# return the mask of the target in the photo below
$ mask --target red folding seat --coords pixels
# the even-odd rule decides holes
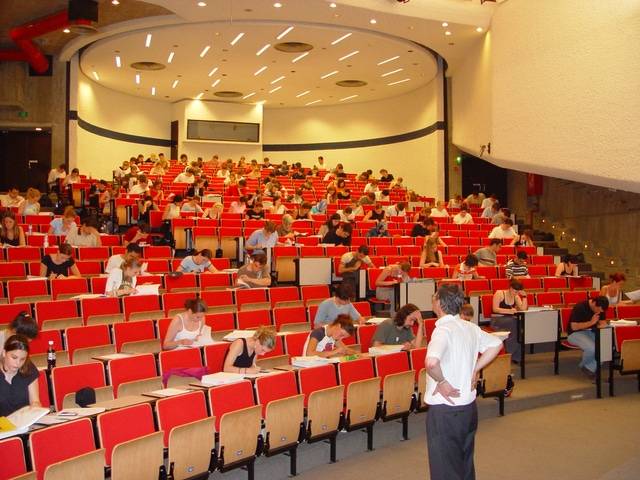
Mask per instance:
[[[154,324],[152,320],[144,320],[140,321],[136,321],[120,323],[115,323],[113,326],[114,342],[117,352],[121,351],[124,344],[143,341],[154,340],[156,337]]]
[[[162,303],[164,308],[164,312],[167,317],[171,317],[179,311],[181,312],[185,310],[185,301],[195,298],[196,294],[192,292],[174,292],[172,293],[166,293],[162,295]]]
[[[407,371],[411,370],[407,353],[403,351],[374,357],[377,376],[383,380],[388,375]]]
[[[74,300],[60,300],[56,301],[41,301],[36,303],[35,306],[36,318],[40,326],[43,327],[44,323],[51,320],[76,319],[79,317],[77,307],[77,302]]]
[[[198,279],[199,275],[192,273],[185,273],[181,275],[176,277],[167,275],[165,278],[165,286],[167,292],[181,291],[185,291],[194,292],[198,289]]]
[[[53,346],[56,351],[64,350],[61,331],[57,330],[45,330],[39,332],[36,338],[29,343],[29,351],[31,355],[47,353],[48,349],[48,342],[53,340]]]
[[[74,393],[80,389],[86,387],[94,388],[94,389],[106,386],[105,373],[102,363],[96,362],[81,364],[55,367],[52,372],[52,383],[55,409],[60,411],[62,408],[64,397],[68,394]]]
[[[268,294],[268,288],[249,288],[247,289],[240,289],[235,291],[236,303],[241,310],[241,306],[245,304],[260,303],[269,303]]]
[[[106,289],[107,277],[93,277],[90,279],[91,287],[91,293],[96,294],[104,295]]]
[[[168,260],[162,259],[153,258],[151,259],[143,259],[147,266],[146,272],[153,274],[162,274],[169,273],[170,269]],[[146,280],[143,276],[138,281]]]
[[[237,313],[237,319],[238,329],[244,330],[256,328],[263,325],[268,326],[272,325],[270,310],[245,310]]]
[[[255,406],[253,385],[248,379],[241,382],[210,388],[208,392],[211,415],[216,418],[216,430],[219,430],[221,418],[227,413],[236,411]]]
[[[464,291],[467,296],[470,296],[477,293],[475,292],[481,292],[485,293],[491,291],[490,282],[486,279],[477,279],[473,280],[465,280],[463,283],[464,287]]]
[[[624,342],[628,340],[640,340],[640,326],[623,326],[625,327],[615,328],[615,345],[617,352],[621,353],[623,348]]]
[[[307,404],[309,396],[314,392],[325,389],[334,387],[338,385],[336,375],[336,371],[333,365],[324,365],[316,367],[306,368],[298,370],[298,377],[300,389],[300,393],[305,394],[305,407]]]
[[[265,414],[267,406],[270,402],[281,399],[298,395],[297,385],[295,375],[293,371],[289,371],[267,376],[257,378],[255,384],[257,403],[262,405],[263,409],[263,418]]]
[[[290,287],[275,287],[268,289],[269,297],[272,307],[275,308],[279,302],[294,302],[300,300],[300,293],[298,287],[292,286]]]
[[[167,246],[147,246],[143,248],[143,255],[145,259],[170,259],[173,257],[171,247]]]
[[[362,354],[363,353],[367,353],[372,345],[373,338],[378,325],[362,325],[357,327],[357,343],[360,344]]]
[[[40,248],[33,246],[26,247],[12,248],[7,249],[7,261],[11,262],[40,261],[41,257],[41,252]]]
[[[398,254],[398,247],[394,245],[378,245],[373,248],[375,253],[374,254],[378,256],[397,256]]]
[[[287,307],[275,308],[273,311],[274,321],[277,331],[281,330],[282,325],[289,324],[308,324],[306,310],[302,305],[297,307]]]
[[[223,371],[224,362],[230,345],[231,344],[226,342],[224,343],[219,343],[205,346],[204,351],[205,365],[209,373],[215,373]]]
[[[65,334],[66,336],[67,348],[70,360],[73,364],[74,360],[73,355],[76,350],[92,347],[102,346],[111,344],[109,326],[105,324],[100,324],[98,325],[74,327],[67,328]]]
[[[519,280],[527,291],[540,291],[543,289],[542,284],[542,279],[540,278],[524,278]]]
[[[313,246],[304,246],[300,247],[300,257],[321,257],[325,256],[324,247],[319,246],[315,245]]]
[[[12,437],[0,441],[0,478],[4,479],[8,479],[19,476],[27,472],[24,454],[24,446],[20,437]]]
[[[0,279],[4,280],[13,279],[22,279],[26,277],[25,263],[21,262],[0,262]]]
[[[567,291],[563,292],[563,303],[566,305],[573,305],[582,301],[587,300],[587,291],[583,290],[576,291]]]
[[[205,321],[208,326],[210,326],[212,331],[215,332],[227,331],[236,329],[236,324],[235,313],[231,312],[226,312],[222,313],[205,314]]]
[[[48,289],[48,280],[44,279],[35,279],[31,280],[9,280],[7,283],[7,296],[10,303],[20,302],[22,298],[30,302],[38,300],[47,300],[50,296]]]
[[[353,302],[352,304],[354,307],[362,317],[369,317],[372,315],[370,302],[362,301],[360,302]]]
[[[426,278],[439,279],[446,278],[449,276],[447,267],[426,267],[421,269],[422,271],[422,278]]]
[[[16,316],[22,312],[27,312],[25,313],[31,314],[31,307],[29,303],[11,303],[9,304],[0,304],[0,325],[9,324]]]
[[[308,332],[298,332],[296,333],[291,333],[284,336],[285,350],[288,355],[292,357],[303,356],[304,354],[303,349],[309,334]]]
[[[580,289],[585,290],[593,288],[593,278],[588,276],[582,276],[577,278],[573,277],[569,277],[568,280],[569,288],[572,290]]]
[[[481,298],[481,311],[483,316],[485,320],[489,320],[493,314],[493,294],[481,295],[480,300]]]
[[[370,237],[369,240],[369,245],[372,246],[380,246],[391,245],[392,238],[390,237]],[[353,242],[351,242],[355,245],[357,243]]]
[[[546,291],[553,290],[567,290],[567,279],[564,277],[545,277],[543,280],[543,286]]]
[[[629,319],[633,318],[637,319],[640,318],[640,305],[618,305],[617,308],[617,318],[622,319]],[[607,310],[612,310],[611,308]]]
[[[61,278],[50,280],[52,299],[55,300],[62,298],[89,293],[88,284],[86,278]]]
[[[553,255],[535,255],[531,257],[531,262],[535,265],[552,265],[554,264],[554,260]]]
[[[87,260],[107,260],[110,255],[110,250],[108,246],[92,247],[83,247],[77,247],[77,258],[82,261]]]
[[[116,316],[122,314],[121,310],[120,299],[113,297],[103,297],[99,298],[88,298],[82,299],[80,303],[81,305],[82,317],[85,324],[86,324],[90,317],[96,317],[108,315],[111,316]]]
[[[125,319],[129,320],[132,314],[136,313],[136,318],[141,318],[145,313],[149,313],[149,319],[157,318],[157,314],[162,311],[160,304],[160,296],[154,295],[141,295],[139,296],[132,296],[124,297],[123,300]]]
[[[372,359],[370,358],[363,358],[351,361],[338,363],[338,376],[340,384],[344,385],[346,389],[350,383],[375,377]]]
[[[192,368],[202,367],[202,356],[199,348],[189,348],[187,349],[180,349],[160,352],[159,357],[160,374],[163,375],[171,369]]]
[[[71,422],[55,425],[32,432],[30,438],[31,461],[33,469],[37,474],[37,480],[43,480],[47,469],[50,465],[82,455],[96,450],[91,419],[83,418]]]
[[[233,284],[233,275],[229,273],[216,273],[214,274],[208,273],[200,276],[200,287],[202,291],[202,294],[206,293],[205,290],[210,289],[219,289],[225,287],[231,287]]]
[[[478,275],[485,277],[487,279],[493,279],[498,278],[498,272],[496,267],[490,266],[478,266],[476,270],[477,270]]]
[[[235,303],[233,295],[233,291],[229,290],[211,290],[205,291],[203,290],[200,295],[202,300],[205,301],[208,306],[215,307],[222,306],[235,305]]]
[[[415,381],[418,383],[419,377],[421,370],[426,368],[425,362],[426,360],[427,347],[419,347],[421,348],[416,348],[409,351],[411,365],[411,369],[415,371],[416,375]]]
[[[546,265],[537,265],[533,264],[535,265],[528,265],[528,269],[530,277],[544,277],[544,276],[548,275],[548,269]]]
[[[157,400],[155,408],[158,421],[158,429],[164,432],[164,441],[165,447],[169,447],[169,439],[172,429],[199,420],[204,419],[208,417],[204,393],[203,391],[193,391],[193,392]],[[213,442],[213,434],[210,442]]]
[[[133,355],[129,357],[113,359],[108,362],[107,369],[109,373],[110,382],[113,388],[114,393],[114,397],[118,397],[118,389],[121,383],[152,378],[157,376],[155,357],[150,353],[148,354]]]

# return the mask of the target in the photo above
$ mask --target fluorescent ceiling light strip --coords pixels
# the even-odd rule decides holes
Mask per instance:
[[[256,52],[256,56],[260,56],[263,53],[272,45],[268,44],[265,44],[261,49]]]
[[[174,81],[172,85],[172,89],[175,89],[177,86],[179,82],[179,80],[178,79],[174,80]]]
[[[267,69],[267,66],[263,66],[254,73],[254,76],[256,76],[260,74]]]
[[[272,85],[282,80],[287,77],[283,76],[281,76],[277,78],[270,82]]]
[[[336,70],[321,76],[321,79],[325,79],[338,73],[340,72]]]
[[[278,86],[269,91],[269,93],[273,93],[281,89],[282,87],[283,86]]]
[[[246,34],[243,32],[240,33],[229,43],[233,46]]]
[[[145,47],[149,48],[151,44],[152,38],[152,34],[150,33],[149,32],[146,36],[145,43]]]
[[[204,47],[199,56],[202,58],[206,55],[210,48],[210,45],[208,45]]]
[[[195,98],[199,100],[200,99],[201,99],[204,94],[204,92],[202,92],[198,94]]]
[[[121,68],[121,57],[118,55],[115,56],[115,61],[117,68]]]
[[[310,90],[306,90],[308,91],[301,92],[300,94],[296,95],[296,98],[299,98],[306,95],[310,93]]]
[[[352,35],[352,32],[350,32],[338,38],[332,42],[331,41],[331,45],[335,45],[339,43]]]
[[[220,83],[221,79],[216,79],[211,86],[214,87],[215,87]]]
[[[391,86],[394,85],[399,84],[410,81],[411,80],[410,78],[406,78],[401,80],[389,83],[387,85]]]
[[[340,99],[339,101],[344,101],[354,98],[358,97],[358,94],[353,94],[355,95],[348,96]]]
[[[170,52],[169,57],[168,55],[167,63],[171,63],[175,55],[175,52],[171,51],[173,52]]]
[[[380,62],[376,65],[382,65],[397,59],[399,58],[399,55],[395,55],[397,56],[391,57]]]
[[[99,81],[100,79],[98,73],[95,71],[92,72],[92,73],[95,79],[95,80]]]
[[[295,63],[305,57],[309,54],[309,52],[305,52],[300,55],[292,60],[292,63]]]
[[[139,73],[138,72],[135,76],[135,82],[136,84],[140,84],[141,82],[141,77]]]
[[[252,92],[248,94],[243,97],[243,99],[247,99],[255,95],[256,93],[257,92]]]
[[[209,73],[208,76],[210,77],[214,75],[218,70],[218,67],[214,67]]]
[[[355,55],[359,53],[359,50],[356,50],[340,58],[339,59],[338,61],[342,61]]]
[[[381,77],[385,77],[404,70],[402,69],[404,68],[398,68],[398,69],[391,71],[385,73],[381,75]]]
[[[285,36],[291,31],[292,31],[294,27],[292,26],[290,26],[287,28],[279,34],[276,38],[279,40],[283,38]]]
[[[323,100],[320,99],[316,100],[309,102],[304,105],[308,105],[306,106],[310,105],[315,104],[322,101]]]
[[[151,89],[151,93],[154,97],[156,94],[156,89],[157,88],[153,87]]]

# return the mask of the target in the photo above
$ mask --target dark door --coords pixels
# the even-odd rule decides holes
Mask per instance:
[[[178,148],[179,126],[179,121],[171,121],[171,153],[170,159],[178,159]]]
[[[462,184],[463,196],[467,196],[475,190],[482,192],[488,195],[494,193],[502,203],[505,203],[507,198],[507,170],[485,161],[479,158],[466,154],[462,154]]]
[[[46,192],[48,172],[51,168],[51,136],[50,131],[35,131],[1,130],[0,135],[0,183],[0,190],[5,190],[14,185],[23,192],[29,187],[38,188],[41,192]]]

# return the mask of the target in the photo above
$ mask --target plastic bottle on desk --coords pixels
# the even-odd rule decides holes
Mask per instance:
[[[56,353],[54,347],[54,342],[51,340],[48,341],[47,362],[47,368],[51,371],[56,365]]]

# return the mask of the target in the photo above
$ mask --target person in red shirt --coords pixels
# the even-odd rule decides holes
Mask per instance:
[[[149,227],[146,223],[141,222],[136,225],[129,228],[126,232],[123,237],[123,245],[126,247],[129,243],[144,244],[152,244],[152,239]]]

